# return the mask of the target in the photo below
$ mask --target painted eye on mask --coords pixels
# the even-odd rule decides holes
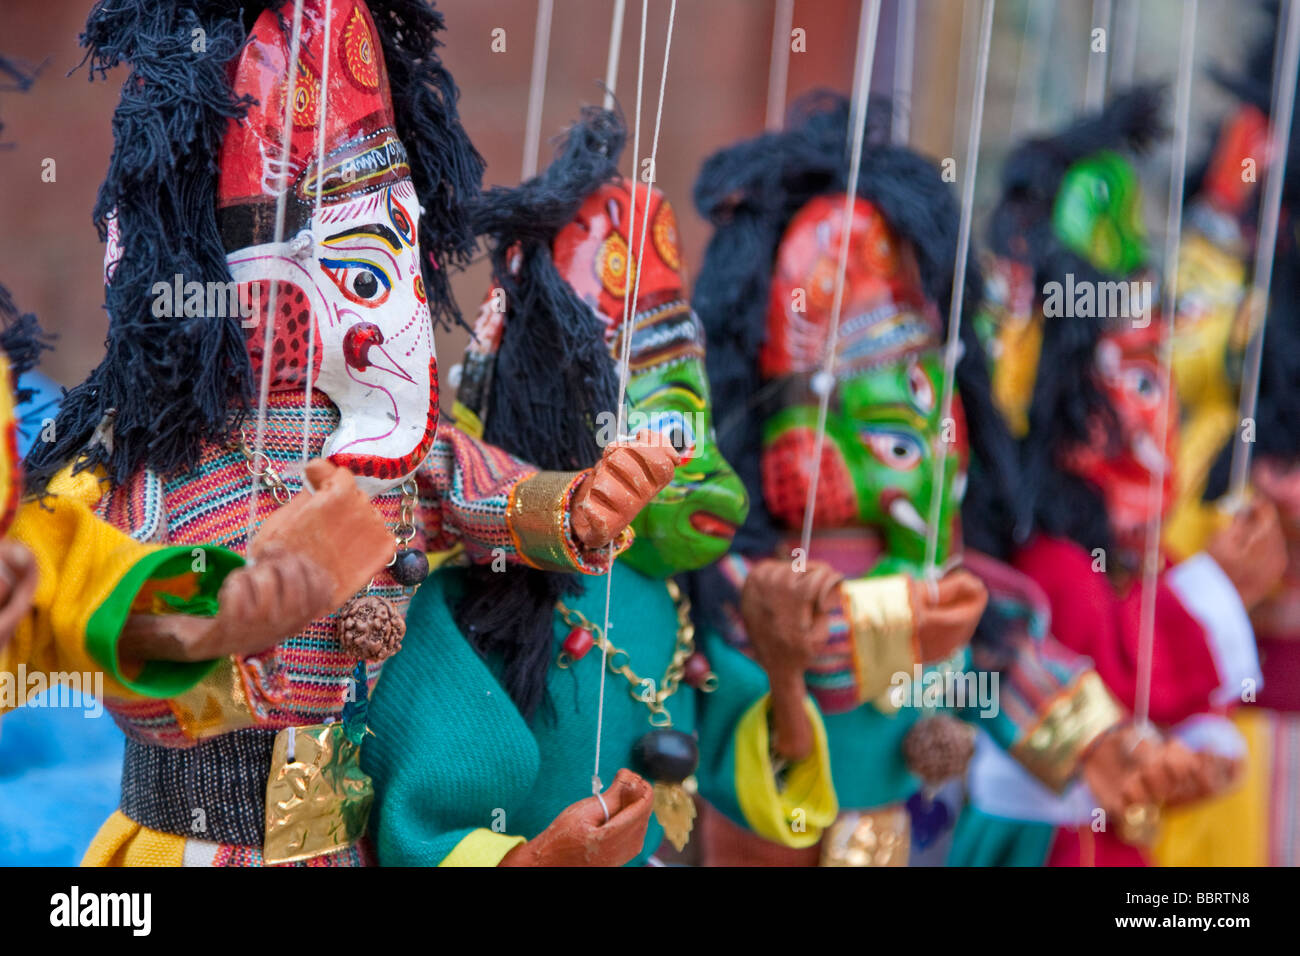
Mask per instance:
[[[1162,395],[1162,387],[1155,370],[1143,364],[1133,364],[1124,368],[1122,375],[1122,384],[1124,389],[1140,405],[1147,408],[1152,408],[1158,405]]]
[[[687,418],[677,411],[656,412],[652,417],[653,429],[658,432],[666,443],[671,445],[679,454],[681,459],[680,463],[685,464],[694,457],[696,449],[696,437],[693,428]]]
[[[912,404],[923,414],[927,415],[933,410],[935,402],[935,395],[934,388],[925,370],[914,362],[908,365],[907,374],[907,382]]]
[[[383,269],[362,260],[344,260],[322,259],[321,264],[326,274],[345,297],[351,302],[372,308],[383,304],[389,296],[392,286],[392,281]]]
[[[921,443],[914,437],[904,432],[886,428],[870,428],[865,431],[864,439],[868,447],[876,458],[888,467],[901,471],[912,470],[919,465],[923,452]]]

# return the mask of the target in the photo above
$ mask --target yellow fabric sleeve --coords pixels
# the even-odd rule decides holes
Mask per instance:
[[[161,547],[139,543],[98,517],[90,510],[104,490],[98,478],[88,471],[74,476],[67,470],[54,478],[47,498],[21,504],[9,535],[26,546],[35,558],[38,580],[32,609],[19,624],[12,641],[0,651],[0,672],[15,673],[20,669],[46,674],[51,684],[60,682],[64,674],[103,672],[105,696],[122,698],[171,696],[193,686],[211,668],[213,661],[194,664],[149,661],[140,672],[126,673],[117,657],[116,642],[128,613],[161,613],[182,609],[211,614],[215,609],[214,591],[227,572],[243,562],[239,556],[220,548]],[[28,693],[25,681],[20,681],[16,700],[0,699],[0,712],[23,703]],[[192,570],[192,554],[196,549],[205,553],[202,573]]]
[[[507,835],[483,828],[478,828],[467,834],[438,865],[442,867],[496,867],[512,849],[526,842],[524,837]]]
[[[823,830],[836,820],[838,805],[832,780],[826,731],[819,712],[810,699],[805,699],[805,708],[813,729],[813,750],[806,758],[788,767],[783,790],[778,788],[770,751],[769,726],[770,695],[764,695],[742,716],[735,733],[735,784],[738,803],[750,828],[758,835],[787,847],[802,848],[813,846],[820,840]]]

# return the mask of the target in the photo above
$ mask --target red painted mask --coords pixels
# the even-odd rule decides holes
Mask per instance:
[[[218,215],[233,277],[251,288],[256,316],[244,322],[255,376],[261,375],[266,320],[274,322],[272,388],[303,389],[307,378],[339,408],[340,424],[326,439],[321,454],[354,472],[370,494],[395,486],[414,471],[431,449],[437,426],[437,381],[431,322],[422,275],[418,230],[420,209],[403,146],[397,136],[386,69],[372,17],[362,0],[333,0],[328,24],[323,0],[305,0],[298,62],[289,68],[290,37],[277,18],[292,22],[293,3],[261,13],[235,66],[234,94],[257,100],[245,119],[230,124],[221,150]],[[284,243],[274,243],[276,200],[283,185],[288,186]],[[293,74],[289,155],[281,155],[285,104]],[[309,331],[315,327],[315,354],[309,358]],[[274,306],[269,300],[273,280],[279,288]]]
[[[1154,510],[1150,492],[1153,475],[1163,473],[1163,488],[1158,507],[1166,511],[1171,501],[1178,418],[1176,402],[1160,372],[1159,354],[1164,322],[1158,314],[1145,328],[1126,327],[1104,333],[1097,346],[1095,368],[1098,382],[1115,411],[1119,427],[1118,434],[1110,434],[1104,422],[1095,421],[1093,438],[1088,444],[1069,451],[1064,466],[1097,486],[1104,496],[1116,545],[1130,555],[1140,553],[1144,543],[1146,525]],[[1158,441],[1162,415],[1167,415],[1167,437],[1163,445]]]

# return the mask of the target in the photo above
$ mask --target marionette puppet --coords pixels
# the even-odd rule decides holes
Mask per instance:
[[[626,131],[615,113],[590,107],[567,134],[551,167],[517,188],[486,192],[474,220],[491,247],[495,283],[483,307],[462,370],[456,413],[462,427],[509,451],[554,468],[573,468],[596,459],[616,428],[617,360],[628,336],[627,426],[674,448],[681,458],[669,485],[635,518],[633,545],[614,564],[607,598],[606,581],[528,569],[440,569],[410,605],[406,648],[388,667],[373,699],[363,765],[377,783],[377,850],[382,864],[609,865],[646,863],[666,837],[680,851],[690,835],[695,808],[687,789],[691,783],[739,824],[787,846],[813,845],[836,814],[823,726],[803,687],[802,670],[818,636],[816,627],[788,647],[765,647],[764,670],[712,631],[695,629],[687,600],[671,577],[721,558],[747,511],[746,492],[715,442],[702,331],[686,297],[674,209],[655,187],[625,182],[617,172]],[[601,781],[615,781],[600,801],[588,796],[598,727]]]
[[[195,661],[213,657],[244,640],[266,641],[336,607],[330,596],[339,585],[328,562],[292,549],[265,549],[256,566],[226,549],[209,545],[168,547],[137,542],[94,515],[91,506],[101,490],[89,473],[54,484],[42,501],[24,500],[18,451],[16,410],[32,396],[15,385],[50,345],[33,315],[20,313],[7,288],[0,284],[0,669],[7,693],[0,697],[0,713],[11,710],[67,675],[85,678],[87,692],[103,674],[105,691],[124,700],[139,697],[136,687],[179,685],[193,679]],[[365,525],[370,509],[363,496],[332,496],[341,522]],[[21,90],[30,82],[24,71],[0,57],[0,74],[15,77]],[[148,652],[163,641],[175,652],[162,659]]]
[[[1300,862],[1300,833],[1293,816],[1300,797],[1295,781],[1296,742],[1300,733],[1300,505],[1300,441],[1296,385],[1300,380],[1300,278],[1294,211],[1300,206],[1298,138],[1292,121],[1261,355],[1259,389],[1250,441],[1249,495],[1276,508],[1285,541],[1286,565],[1280,584],[1251,610],[1263,683],[1231,717],[1249,747],[1239,791],[1170,817],[1153,855],[1164,865],[1293,866]],[[1238,387],[1244,367],[1242,349],[1250,331],[1247,304],[1260,225],[1259,183],[1274,160],[1268,129],[1277,43],[1273,32],[1256,42],[1241,72],[1220,72],[1217,79],[1241,101],[1227,119],[1189,211],[1194,223],[1210,222],[1202,231],[1215,259],[1181,269],[1174,372],[1181,400],[1194,388],[1213,395],[1216,427],[1193,449],[1180,449],[1179,467],[1189,467],[1197,480],[1178,482],[1181,494],[1165,539],[1172,553],[1195,552],[1224,524],[1240,492],[1228,487],[1233,458],[1247,447],[1236,436]],[[1181,292],[1183,281],[1195,292],[1207,285],[1221,294],[1207,297],[1221,315]],[[1184,435],[1192,415],[1184,411]],[[1196,334],[1209,325],[1214,336]]]
[[[63,479],[101,473],[112,485],[97,506],[102,516],[137,539],[180,545],[209,540],[240,554],[280,542],[310,552],[334,520],[328,507],[317,506],[312,534],[285,538],[278,512],[312,509],[320,497],[305,491],[301,463],[316,457],[353,476],[384,524],[385,569],[371,575],[367,538],[358,538],[352,558],[364,581],[339,613],[210,655],[188,680],[139,687],[143,699],[108,705],[127,735],[121,809],[103,826],[85,862],[359,865],[372,787],[358,767],[368,687],[401,640],[408,590],[428,573],[424,552],[461,547],[472,558],[597,573],[631,536],[626,524],[671,474],[671,453],[622,444],[586,471],[545,472],[439,424],[432,318],[455,316],[447,275],[474,247],[462,204],[477,191],[483,165],[458,122],[455,85],[437,57],[442,16],[422,0],[288,0],[266,4],[175,1],[97,3],[84,36],[94,71],[131,64],[115,122],[116,148],[95,216],[107,239],[108,355],[86,382],[69,392],[56,423],[57,440],[31,456],[35,491],[49,493]]]
[[[963,773],[973,734],[954,719],[954,712],[979,724],[1028,763],[1069,780],[1083,770],[1083,746],[1115,720],[1105,707],[1088,712],[1087,739],[1064,742],[1028,733],[1037,725],[1053,726],[1060,701],[1094,681],[1086,662],[1051,644],[1034,609],[1038,591],[1009,567],[963,548],[960,511],[975,450],[975,488],[1006,488],[1015,455],[991,401],[978,341],[967,322],[954,418],[946,430],[939,411],[944,377],[937,301],[946,301],[953,279],[958,213],[936,166],[909,150],[884,144],[888,122],[871,121],[853,215],[832,395],[814,515],[812,556],[801,576],[823,584],[799,594],[773,592],[770,581],[792,566],[807,495],[817,415],[816,376],[824,360],[843,222],[848,104],[826,94],[800,104],[788,129],[725,150],[707,161],[696,188],[697,206],[716,226],[694,299],[709,336],[710,378],[717,401],[720,445],[749,487],[753,506],[726,561],[696,576],[696,593],[707,616],[763,659],[761,642],[800,626],[799,615],[829,610],[831,641],[810,665],[806,680],[825,717],[838,802],[845,809],[820,846],[796,855],[745,837],[712,814],[706,817],[706,861],[898,866],[946,826],[945,809],[928,797],[940,784]],[[974,666],[1003,672],[1002,704],[980,719],[966,645],[982,619],[989,594],[989,639]],[[936,551],[945,575],[932,587],[924,578],[930,495],[942,494]],[[1132,775],[1122,761],[1110,760],[1101,778],[1115,795]],[[939,488],[932,488],[938,442],[955,444]],[[943,687],[963,683],[962,704],[945,712]],[[1006,490],[981,494],[979,509],[1009,500]],[[975,280],[966,301],[978,300]]]
[[[1164,475],[1163,509],[1169,504],[1176,442],[1176,399],[1164,389],[1158,354],[1165,318],[1157,311],[1140,211],[1140,190],[1132,159],[1157,137],[1161,96],[1145,87],[1117,97],[1103,110],[1050,137],[1033,140],[1012,153],[1004,173],[1003,195],[991,221],[992,252],[1013,262],[1029,289],[1009,290],[1008,301],[1028,300],[1040,347],[1014,378],[1033,384],[1029,397],[1016,396],[1026,418],[1018,517],[1004,526],[1002,549],[1047,595],[1054,636],[1071,650],[1089,656],[1111,696],[1130,709],[1137,693],[1141,590],[1139,568],[1150,507],[1153,474]],[[1202,798],[1227,787],[1241,743],[1217,717],[1259,676],[1248,612],[1277,578],[1271,557],[1279,532],[1267,509],[1253,509],[1212,539],[1207,549],[1159,573],[1149,713],[1157,725],[1175,728],[1198,753],[1170,745],[1174,766],[1167,801],[1132,802],[1117,826],[1096,827],[1094,794],[1070,789],[1058,796],[1042,790],[995,748],[978,748],[971,769],[971,789],[980,812],[1001,821],[1023,820],[1057,828],[1048,857],[1051,863],[1142,864],[1159,807]],[[1158,443],[1158,424],[1165,402],[1174,406],[1166,445]],[[1000,316],[988,326],[1000,332]]]

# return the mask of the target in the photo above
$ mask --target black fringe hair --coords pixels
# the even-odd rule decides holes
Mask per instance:
[[[1116,423],[1116,414],[1095,379],[1095,349],[1107,321],[1103,318],[1044,319],[1043,339],[1029,413],[1029,428],[1021,446],[1021,485],[1013,522],[1001,526],[1003,554],[1024,543],[1036,530],[1071,539],[1086,549],[1111,549],[1112,538],[1103,497],[1092,484],[1064,470],[1058,463],[1065,449],[1090,439],[1090,424],[1100,415],[1105,422]],[[1057,239],[1051,225],[1053,207],[1064,174],[1073,163],[1106,148],[1141,155],[1164,133],[1160,120],[1164,96],[1159,86],[1140,86],[1115,97],[1101,112],[1085,117],[1055,135],[1031,139],[1010,154],[1002,179],[1002,196],[990,220],[990,245],[995,253],[1030,264],[1036,291],[1073,273],[1077,282],[1113,281]]]
[[[15,404],[20,406],[31,399],[33,392],[30,388],[18,388],[18,379],[38,365],[41,353],[51,347],[49,337],[40,327],[34,314],[20,312],[7,288],[0,283],[0,348],[8,359],[11,382],[15,389]]]
[[[151,310],[153,284],[177,274],[202,282],[231,282],[215,211],[219,152],[229,120],[244,118],[252,100],[233,97],[231,69],[256,18],[264,9],[281,7],[290,0],[96,0],[82,38],[91,81],[125,62],[131,66],[112,123],[115,147],[93,214],[101,239],[106,237],[108,218],[116,211],[123,252],[105,297],[110,319],[105,358],[84,382],[67,393],[56,421],[57,440],[34,448],[27,465],[29,488],[40,495],[54,474],[71,461],[77,470],[103,465],[113,482],[122,483],[141,467],[172,475],[195,467],[205,442],[223,443],[237,432],[252,403],[252,370],[238,318],[154,317]],[[467,262],[476,242],[463,203],[478,193],[483,164],[458,119],[456,86],[436,54],[444,19],[427,0],[369,0],[389,71],[398,133],[408,148],[412,176],[423,210],[421,237],[430,309],[437,321],[460,321],[447,274]],[[96,428],[111,412],[113,416],[112,443],[87,444]],[[195,30],[203,30],[204,50],[193,50]]]
[[[760,474],[762,389],[756,356],[765,337],[772,271],[779,244],[791,218],[814,197],[847,189],[849,102],[843,95],[820,90],[794,103],[785,131],[763,134],[714,154],[705,163],[695,185],[695,204],[714,228],[694,290],[693,303],[707,332],[707,361],[721,451],[745,483],[750,499],[749,516],[734,540],[733,551],[751,557],[771,556],[781,533],[764,504]],[[957,200],[934,163],[909,149],[889,144],[890,110],[888,101],[874,98],[870,105],[857,195],[875,204],[897,235],[913,247],[925,293],[944,315],[950,302],[960,217]],[[973,455],[968,494],[963,506],[963,533],[971,546],[987,551],[997,538],[988,529],[1009,520],[1006,511],[1013,497],[1015,446],[992,400],[986,362],[971,320],[982,299],[982,280],[973,254],[966,274],[961,331],[963,353],[957,367],[957,384],[967,416]],[[707,568],[690,575],[693,604],[704,623],[723,628],[725,604],[734,604],[737,597],[715,568]]]
[[[550,248],[557,233],[572,221],[583,201],[599,186],[616,178],[627,131],[619,114],[589,106],[561,139],[555,160],[539,175],[515,188],[495,187],[485,192],[471,210],[475,230],[487,239],[495,281],[504,291],[507,310],[485,413],[485,440],[547,470],[575,470],[592,466],[602,454],[596,439],[597,415],[615,410],[618,378],[604,339],[604,323],[556,270]],[[518,567],[499,573],[477,566],[468,571],[464,597],[454,611],[458,625],[481,654],[500,654],[505,688],[523,715],[530,720],[544,699],[551,655],[554,608],[557,600],[583,592],[583,582],[573,575]]]

